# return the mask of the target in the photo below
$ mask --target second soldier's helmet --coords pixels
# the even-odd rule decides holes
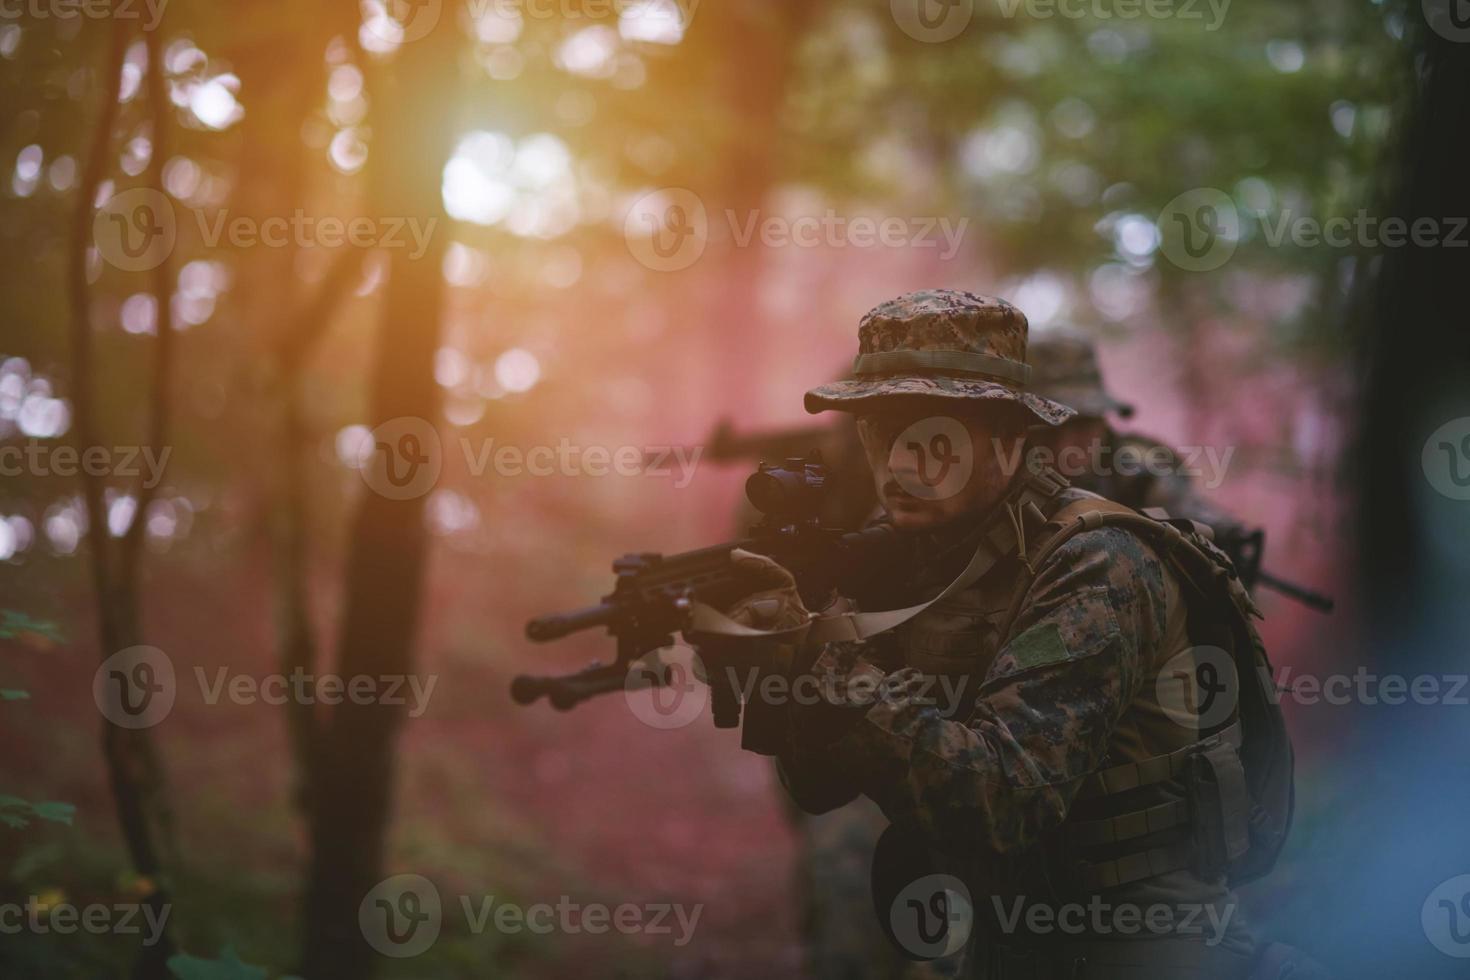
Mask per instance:
[[[1030,346],[1029,359],[1032,369],[1031,390],[1039,395],[1071,407],[1082,417],[1102,418],[1114,413],[1125,419],[1133,415],[1133,406],[1114,398],[1105,388],[1099,365],[1094,342],[1082,334],[1068,330],[1054,330],[1037,336]]]

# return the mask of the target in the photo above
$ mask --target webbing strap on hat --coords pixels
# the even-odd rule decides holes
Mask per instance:
[[[898,350],[858,355],[854,362],[853,371],[857,376],[892,375],[914,370],[942,371],[993,377],[1024,385],[1030,380],[1031,366],[1011,359],[977,352],[946,350]]]

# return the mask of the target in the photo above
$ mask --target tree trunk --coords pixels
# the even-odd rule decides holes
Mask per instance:
[[[431,365],[439,342],[444,301],[441,264],[448,233],[440,195],[440,175],[452,146],[452,115],[458,35],[452,9],[447,4],[438,26],[428,37],[403,45],[388,68],[368,80],[373,112],[370,180],[374,213],[380,217],[438,221],[425,254],[414,261],[404,249],[392,249],[377,357],[370,389],[369,426],[408,416],[437,421],[439,404]],[[345,701],[323,723],[312,763],[311,860],[306,898],[306,937],[302,973],[310,980],[361,980],[371,975],[375,958],[358,925],[358,906],[383,875],[383,853],[392,809],[395,743],[405,708]],[[422,521],[423,495],[397,501],[365,489],[353,522],[337,670],[345,677],[411,674],[427,541]]]

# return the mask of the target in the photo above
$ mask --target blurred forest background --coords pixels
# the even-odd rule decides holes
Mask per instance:
[[[1378,259],[1358,249],[1272,244],[1268,230],[1284,216],[1347,217],[1390,201],[1428,33],[1418,6],[1362,0],[1187,5],[1198,17],[1040,16],[987,0],[948,5],[968,20],[952,37],[925,28],[901,0],[458,0],[256,3],[133,4],[82,17],[40,7],[0,21],[0,296],[0,445],[145,447],[169,453],[163,480],[26,471],[0,481],[0,721],[6,761],[0,787],[0,900],[170,904],[168,943],[149,951],[123,936],[27,934],[0,939],[5,977],[165,976],[164,956],[187,953],[197,976],[262,976],[215,962],[229,953],[275,977],[481,977],[794,975],[800,962],[792,835],[769,767],[705,723],[666,733],[642,725],[617,696],[564,715],[509,703],[508,678],[608,655],[598,635],[536,649],[521,638],[529,615],[583,603],[607,590],[610,558],[625,551],[682,550],[728,536],[744,470],[701,462],[687,486],[674,475],[478,474],[456,446],[699,447],[721,418],[743,431],[803,424],[800,393],[844,369],[860,314],[906,289],[944,285],[1007,296],[1042,330],[1069,326],[1097,337],[1111,388],[1140,407],[1132,426],[1172,443],[1236,449],[1215,501],[1267,530],[1267,566],[1339,597],[1330,619],[1266,594],[1265,632],[1277,663],[1320,672],[1376,662],[1367,650],[1349,450],[1361,392],[1362,308]],[[1287,706],[1300,751],[1298,832],[1278,872],[1250,893],[1252,919],[1340,969],[1427,977],[1452,966],[1419,932],[1420,898],[1457,867],[1385,844],[1371,807],[1404,809],[1380,792],[1365,806],[1353,708]],[[445,895],[497,895],[513,901],[704,902],[696,941],[679,949],[657,937],[473,935],[449,922],[433,950],[408,962],[375,958],[357,930],[357,902],[379,879],[403,871],[430,876]],[[317,672],[437,675],[428,711],[207,703],[193,669],[259,676],[300,666]],[[138,643],[165,650],[180,677],[177,704],[159,725],[130,731],[103,721],[92,696],[98,663]],[[403,415],[432,419],[446,450],[433,492],[399,501],[370,491],[360,473],[368,430]],[[969,222],[952,255],[939,237],[890,245],[742,241],[745,222],[828,216]],[[1168,260],[1167,204],[1199,187],[1223,190],[1242,216],[1234,255],[1220,269],[1193,272]],[[635,217],[691,193],[710,229],[702,254],[678,269],[651,263]],[[151,260],[109,250],[99,209],[138,191],[168,207],[175,241]],[[278,246],[213,235],[221,220],[260,223],[296,216],[370,220],[378,240],[334,246],[320,227]]]

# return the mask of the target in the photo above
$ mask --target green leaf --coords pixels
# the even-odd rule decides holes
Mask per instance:
[[[0,701],[14,701],[29,700],[30,696],[29,692],[20,690],[6,689],[0,689]]]
[[[14,829],[25,829],[33,818],[71,826],[76,810],[75,805],[52,801],[33,804],[17,797],[5,795],[0,797],[0,822]]]
[[[232,948],[227,947],[217,960],[207,960],[182,954],[171,957],[166,964],[177,980],[266,980],[267,974],[264,969],[244,964],[240,961]]]
[[[76,809],[75,805],[52,801],[34,804],[32,810],[37,818],[70,826],[72,825]]]
[[[17,610],[5,609],[0,611],[0,639],[13,639],[28,633],[43,637],[57,643],[62,643],[64,639],[59,627],[54,623],[48,621],[36,620]]]

